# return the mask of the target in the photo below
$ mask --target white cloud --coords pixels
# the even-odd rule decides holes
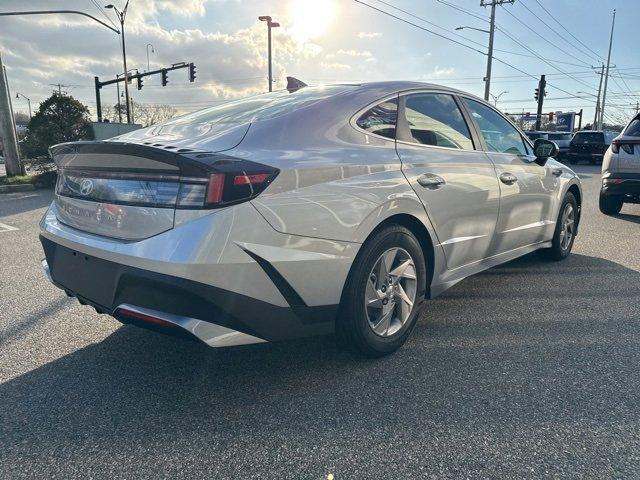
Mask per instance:
[[[369,39],[378,38],[382,36],[382,33],[376,32],[358,32],[357,37],[363,39]]]
[[[436,65],[433,70],[430,76],[439,78],[440,77],[446,77],[452,75],[455,71],[456,70],[452,67],[441,67],[437,65]]]

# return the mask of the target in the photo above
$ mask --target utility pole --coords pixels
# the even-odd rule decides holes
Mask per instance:
[[[541,120],[542,112],[544,97],[546,94],[546,82],[545,75],[541,75],[539,82],[538,87],[535,92],[535,98],[538,102],[537,108],[537,112],[535,130],[538,131],[541,129]]]
[[[602,103],[600,111],[600,116],[599,129],[603,128],[604,113],[605,109],[606,99],[607,87],[610,65],[611,54],[613,37],[615,22],[616,11],[614,8],[611,29],[609,47],[608,51],[607,64],[605,76],[604,81],[604,87],[602,99]]]
[[[600,79],[597,97],[595,109],[595,114],[593,123],[592,128],[594,131],[599,129],[598,125],[600,120],[600,104],[602,87],[604,74],[604,69],[605,67],[603,63],[600,69]],[[596,68],[595,66],[591,68]]]
[[[8,82],[5,70],[0,56],[0,140],[2,140],[3,150],[5,161],[6,172],[8,176],[23,175],[23,171],[18,152],[18,147],[13,114],[12,115],[11,99],[8,87]]]
[[[273,87],[272,64],[272,28],[280,27],[280,23],[272,21],[272,17],[268,16],[259,16],[258,19],[267,23],[268,31],[268,79],[269,87],[268,91],[272,93]]]
[[[491,6],[490,26],[489,35],[489,41],[487,57],[486,75],[484,79],[485,83],[485,90],[484,97],[485,101],[489,101],[490,93],[491,74],[492,66],[493,50],[495,27],[495,14],[497,5],[503,5],[507,3],[513,4],[515,0],[481,0],[480,5],[484,7]]]

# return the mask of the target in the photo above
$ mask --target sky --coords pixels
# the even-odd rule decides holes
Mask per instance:
[[[450,86],[483,96],[488,33],[470,29],[454,30],[461,26],[488,29],[489,8],[480,7],[480,0],[360,0],[158,0],[131,0],[125,26],[128,66],[141,72],[147,69],[147,44],[151,44],[149,62],[151,70],[181,62],[195,62],[197,81],[189,83],[186,69],[170,72],[168,86],[162,87],[159,75],[147,78],[141,91],[132,86],[131,95],[135,102],[146,104],[168,104],[183,112],[199,110],[222,100],[264,92],[267,88],[266,24],[258,21],[258,15],[271,15],[281,26],[273,30],[273,45],[275,89],[285,88],[287,74],[311,84],[345,81],[420,80]],[[492,94],[499,96],[498,107],[507,112],[535,111],[534,91],[540,74],[546,74],[548,85],[544,111],[571,111],[585,108],[585,123],[592,121],[599,77],[592,67],[606,61],[613,9],[617,9],[611,64],[617,67],[611,70],[607,99],[607,119],[630,117],[640,99],[640,55],[637,48],[637,20],[640,16],[640,0],[517,0],[497,8]],[[30,97],[34,111],[60,82],[62,89],[87,105],[95,113],[94,75],[105,81],[123,71],[119,35],[84,17],[68,15],[25,16],[0,17],[0,54],[6,69],[13,98],[17,93]],[[107,11],[100,0],[0,0],[0,12],[46,9],[76,9],[90,14],[106,22],[117,21],[112,9]],[[118,102],[115,86],[102,88],[103,105]],[[14,111],[27,112],[27,100],[14,98]],[[423,28],[419,28],[370,7],[387,12]],[[126,0],[110,0],[121,10]],[[449,38],[443,38],[422,29],[427,29]]]

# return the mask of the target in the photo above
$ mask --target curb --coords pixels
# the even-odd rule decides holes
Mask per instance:
[[[31,191],[35,190],[35,186],[32,184],[20,184],[16,185],[4,185],[0,186],[0,194],[9,193]]]

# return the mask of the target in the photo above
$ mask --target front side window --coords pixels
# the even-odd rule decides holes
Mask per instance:
[[[395,139],[396,126],[397,122],[398,102],[397,97],[383,102],[373,107],[360,116],[356,122],[358,126],[369,133],[379,135],[391,139]]]
[[[410,133],[410,138],[403,138],[403,140],[421,144],[467,150],[474,150],[470,132],[459,108],[451,95],[430,93],[418,93],[407,95],[404,108],[406,124]]]
[[[493,109],[479,102],[464,97],[464,101],[479,127],[486,144],[488,151],[500,153],[508,153],[518,155],[527,155],[527,150],[524,141],[517,129]]]

